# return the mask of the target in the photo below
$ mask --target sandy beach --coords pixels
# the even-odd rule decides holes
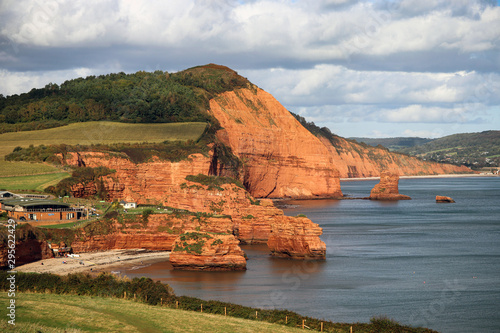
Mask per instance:
[[[60,257],[42,260],[20,266],[15,269],[20,272],[51,273],[61,275],[66,275],[72,273],[91,273],[108,272],[121,267],[127,266],[151,264],[151,263],[165,261],[169,259],[170,251],[153,251],[142,249],[126,249],[124,250],[113,250],[97,252],[81,253],[74,257]]]

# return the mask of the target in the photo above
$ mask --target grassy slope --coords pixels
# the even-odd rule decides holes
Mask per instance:
[[[35,332],[39,331],[48,332],[278,332],[303,332],[303,330],[262,322],[209,314],[205,314],[156,306],[151,306],[129,300],[70,295],[17,293],[16,302],[16,332]],[[0,309],[0,331],[8,331],[9,326],[6,319],[7,309],[3,305]],[[0,304],[8,304],[9,299],[6,292],[0,292]]]
[[[0,134],[0,188],[12,190],[23,189],[40,190],[63,178],[60,169],[48,165],[22,162],[9,162],[3,161],[3,157],[18,146],[24,147],[50,144],[87,145],[101,143],[105,144],[147,142],[155,143],[169,140],[173,141],[178,140],[183,141],[199,139],[206,127],[206,123],[173,123],[151,124],[131,124],[112,122],[88,122],[84,123],[76,123],[61,127],[37,131],[15,132]],[[53,175],[34,176],[53,172]],[[13,178],[10,176],[18,176]]]
[[[70,174],[66,172],[58,172],[56,173],[45,174],[35,175],[21,176],[5,177],[0,177],[0,189],[3,189],[11,191],[22,190],[26,190],[43,191],[46,187],[57,184],[61,180],[65,178],[70,176]]]

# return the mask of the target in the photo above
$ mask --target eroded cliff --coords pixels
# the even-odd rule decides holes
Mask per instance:
[[[340,186],[339,174],[326,146],[308,131],[270,94],[256,87],[239,89],[221,94],[210,101],[210,111],[217,119],[223,128],[217,132],[218,139],[231,148],[233,153],[243,161],[243,181],[247,189],[253,196],[270,198],[283,197],[305,198],[318,197],[342,197]]]
[[[244,183],[251,194],[257,197],[306,197],[325,196],[336,197],[342,195],[338,178],[379,177],[382,170],[389,170],[400,175],[428,175],[462,173],[474,173],[470,168],[424,161],[406,155],[390,152],[386,149],[368,146],[327,133],[316,131],[314,135],[308,130],[270,94],[254,86],[221,93],[210,101],[210,111],[217,119],[223,128],[217,134],[218,138],[232,149],[233,153],[244,162]]]

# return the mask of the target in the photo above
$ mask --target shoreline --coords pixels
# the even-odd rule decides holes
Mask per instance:
[[[480,177],[500,177],[500,175],[488,174],[483,174],[451,174],[429,175],[421,175],[405,176],[401,176],[398,178],[403,179],[414,179],[437,178],[457,178]],[[340,181],[357,181],[374,180],[378,180],[381,178],[379,177],[361,177],[357,178],[340,178]]]
[[[64,275],[76,273],[82,273],[97,274],[103,272],[110,272],[114,269],[138,265],[146,265],[169,260],[170,251],[154,251],[142,249],[120,249],[118,250],[112,250],[74,254],[79,257],[59,257],[41,260],[16,267],[16,271],[20,272],[43,273],[50,273],[60,275]]]

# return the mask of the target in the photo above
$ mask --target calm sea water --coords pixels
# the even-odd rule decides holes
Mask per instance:
[[[294,206],[284,210],[287,215],[305,214],[324,229],[322,239],[327,244],[327,260],[323,262],[299,262],[269,257],[265,246],[244,246],[249,258],[247,272],[189,272],[173,271],[169,263],[159,263],[144,267],[135,267],[122,272],[130,277],[147,276],[170,284],[178,294],[225,301],[263,308],[285,308],[310,316],[340,322],[368,322],[373,316],[387,316],[407,325],[424,326],[444,332],[500,332],[500,178],[448,178],[444,179],[400,179],[400,193],[413,197],[412,201],[382,202],[363,200],[321,200],[288,202]],[[342,183],[343,193],[352,197],[366,197],[377,181],[351,181]],[[435,195],[448,195],[456,200],[456,204],[436,204]]]

